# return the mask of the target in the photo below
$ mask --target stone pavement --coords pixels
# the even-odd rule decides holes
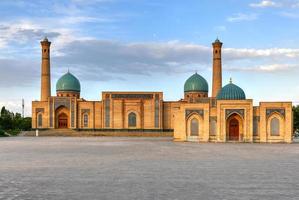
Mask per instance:
[[[211,200],[222,199],[257,199],[261,200],[272,199],[299,199],[299,144],[274,144],[204,143],[173,143],[170,138],[150,138],[80,137],[75,138],[67,137],[13,137],[9,138],[0,138],[0,199],[102,199],[122,200],[147,199],[182,199],[186,200],[195,199]]]

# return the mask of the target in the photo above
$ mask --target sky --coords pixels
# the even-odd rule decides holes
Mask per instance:
[[[41,61],[40,41],[46,36],[51,42],[51,67],[52,95],[56,95],[55,88],[57,80],[69,70],[81,81],[81,96],[87,100],[101,100],[101,91],[164,91],[164,100],[176,101],[182,98],[184,82],[196,71],[208,81],[211,95],[212,63],[212,48],[211,43],[218,37],[223,43],[223,85],[228,84],[231,76],[233,82],[244,90],[248,99],[253,99],[255,105],[262,101],[291,101],[295,104],[299,104],[299,86],[298,82],[299,62],[299,0],[185,0],[46,0],[0,0],[0,107],[4,106],[15,112],[21,112],[21,101],[25,98],[25,112],[26,116],[31,116],[31,101],[40,99],[40,67]]]

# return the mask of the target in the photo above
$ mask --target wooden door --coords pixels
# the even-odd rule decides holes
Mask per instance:
[[[231,119],[229,123],[229,140],[234,140],[238,141],[239,139],[239,123],[237,119]]]
[[[68,128],[68,119],[67,115],[63,113],[64,114],[60,114],[58,118],[58,128]]]

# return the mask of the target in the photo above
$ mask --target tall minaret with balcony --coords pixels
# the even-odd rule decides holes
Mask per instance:
[[[212,89],[212,97],[216,97],[219,91],[221,90],[222,86],[222,63],[221,52],[222,44],[218,38],[217,38],[213,44],[213,72]]]
[[[41,44],[42,50],[42,54],[41,73],[41,101],[46,101],[49,99],[47,98],[51,96],[51,85],[50,66],[50,47],[51,43],[46,37],[40,42]]]

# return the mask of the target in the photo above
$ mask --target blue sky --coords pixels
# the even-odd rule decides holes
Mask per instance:
[[[46,35],[52,42],[51,50],[52,90],[54,96],[56,80],[69,69],[81,82],[82,91],[81,96],[88,100],[100,100],[101,91],[113,90],[138,91],[164,91],[164,100],[177,100],[183,97],[183,86],[186,79],[196,71],[208,80],[211,89],[211,43],[218,37],[224,43],[223,50],[223,86],[232,78],[234,83],[243,88],[248,98],[253,99],[256,105],[261,101],[288,101],[299,102],[299,87],[297,75],[299,71],[299,0],[272,1],[268,0],[188,0],[184,1],[176,0],[66,0],[31,1],[19,0],[0,0],[0,106],[4,105],[13,110],[20,112],[21,108],[21,99],[24,98],[26,103],[26,116],[31,114],[31,101],[40,97],[40,46],[39,41]]]

